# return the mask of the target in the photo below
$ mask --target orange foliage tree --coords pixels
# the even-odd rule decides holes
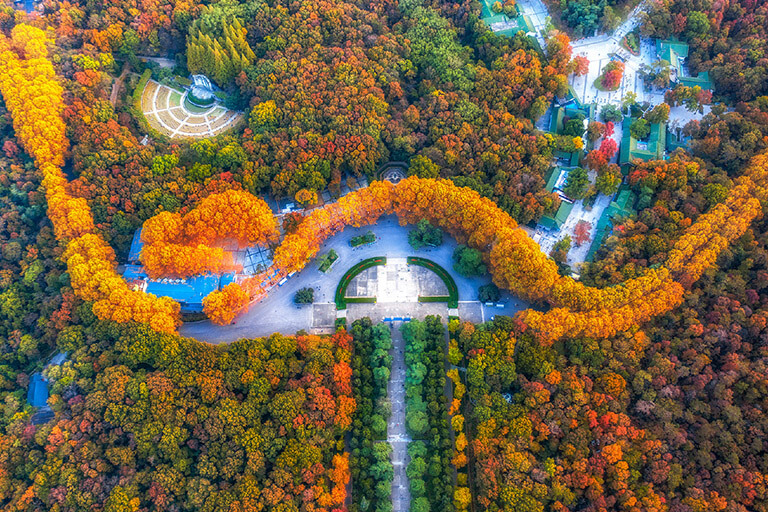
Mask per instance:
[[[143,248],[141,258],[150,277],[155,278],[163,276],[184,277],[207,272],[216,273],[236,270],[231,254],[218,245],[230,243],[241,248],[252,245],[262,245],[277,241],[278,232],[276,220],[268,206],[263,200],[245,191],[229,190],[223,193],[213,194],[202,200],[198,206],[185,215],[163,212],[147,220],[142,231]]]
[[[62,89],[55,79],[53,67],[48,60],[45,34],[41,29],[19,24],[12,31],[10,40],[0,34],[0,91],[13,118],[14,128],[19,139],[34,159],[41,172],[48,202],[48,214],[53,224],[55,235],[66,247],[63,257],[67,264],[73,288],[78,295],[85,300],[94,302],[93,311],[99,318],[123,322],[131,320],[148,323],[155,329],[164,332],[174,332],[178,323],[179,304],[169,299],[131,290],[126,283],[114,270],[114,252],[95,232],[90,208],[84,199],[71,197],[67,190],[67,182],[61,170],[68,145],[61,115],[63,108]]]
[[[229,324],[240,311],[248,305],[249,301],[248,293],[238,284],[233,282],[229,284],[220,290],[214,291],[203,299],[204,312],[208,315],[212,322],[218,325],[224,325]]]

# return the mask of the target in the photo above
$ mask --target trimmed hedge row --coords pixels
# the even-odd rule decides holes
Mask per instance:
[[[433,261],[419,257],[412,256],[407,258],[407,263],[423,267],[432,271],[439,276],[448,289],[449,295],[446,300],[444,297],[434,297],[442,300],[429,300],[433,297],[419,297],[419,302],[443,302],[447,301],[449,308],[458,308],[458,288],[454,279],[445,269]]]
[[[358,275],[362,271],[377,265],[386,265],[386,257],[374,257],[363,260],[350,268],[342,277],[337,287],[335,295],[335,301],[337,310],[345,310],[347,302],[354,302],[345,298],[347,288],[352,279]]]
[[[407,448],[411,459],[406,469],[412,498],[411,510],[443,512],[454,512],[453,451],[450,435],[445,389],[446,377],[445,354],[445,328],[439,316],[427,316],[423,322],[416,320],[403,324],[401,330],[405,342],[406,382],[406,427],[413,440]]]
[[[374,297],[353,297],[351,298],[345,298],[345,302],[348,303],[376,303],[378,298]]]
[[[451,299],[450,296],[418,296],[418,302],[429,303],[446,302],[450,302]]]
[[[353,337],[352,378],[352,391],[357,404],[349,437],[351,488],[349,512],[371,512],[391,510],[391,494],[394,471],[391,459],[391,446],[386,442],[387,430],[387,421],[391,413],[391,406],[387,399],[387,387],[391,371],[392,357],[389,353],[392,347],[390,330],[383,324],[373,325],[369,317],[354,321],[350,331]]]

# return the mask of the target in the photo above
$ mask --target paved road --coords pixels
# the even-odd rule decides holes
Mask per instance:
[[[144,56],[136,56],[140,59],[148,61],[152,61],[156,63],[161,67],[168,68],[172,68],[176,66],[176,62],[171,59],[163,57]]]
[[[388,393],[392,406],[392,413],[389,419],[387,433],[387,440],[393,448],[391,458],[394,471],[394,478],[392,484],[392,499],[394,512],[408,512],[410,505],[410,494],[406,472],[406,468],[409,461],[407,450],[408,443],[412,440],[407,433],[405,425],[405,380],[406,370],[404,356],[405,343],[398,325],[392,329],[393,348],[391,353],[393,357],[391,374],[388,386]]]
[[[252,305],[249,311],[237,318],[234,325],[216,326],[207,321],[185,324],[180,329],[181,335],[212,343],[231,342],[241,338],[267,336],[275,332],[291,334],[303,329],[308,330],[312,327],[312,306],[298,308],[293,303],[293,298],[297,290],[306,287],[314,287],[316,302],[333,302],[338,282],[344,273],[354,264],[364,259],[381,255],[391,258],[417,255],[433,260],[445,268],[456,280],[460,301],[476,300],[479,286],[491,282],[490,275],[479,278],[464,278],[452,270],[452,253],[458,243],[445,234],[443,246],[430,250],[415,251],[408,245],[407,234],[413,226],[400,226],[395,215],[384,218],[374,226],[359,228],[349,228],[328,239],[320,251],[321,255],[333,248],[340,257],[327,275],[317,271],[317,263],[312,262],[282,286],[273,290],[259,303]],[[352,250],[348,242],[351,237],[364,233],[370,229],[380,238],[375,244]],[[504,292],[501,299],[518,309],[525,309],[527,304]],[[494,308],[489,308],[485,313],[486,320],[494,315],[504,313]]]

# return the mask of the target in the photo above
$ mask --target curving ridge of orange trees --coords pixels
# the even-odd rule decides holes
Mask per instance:
[[[550,342],[567,334],[606,337],[646,321],[679,305],[682,301],[684,288],[697,280],[706,269],[713,265],[720,251],[745,232],[752,220],[761,213],[760,203],[755,196],[765,199],[767,195],[764,187],[768,157],[762,155],[755,158],[725,203],[717,206],[691,226],[675,245],[665,266],[649,270],[645,275],[608,288],[592,288],[558,274],[556,266],[511,218],[491,201],[469,189],[456,187],[451,181],[409,178],[395,185],[385,182],[377,182],[311,214],[275,251],[275,266],[288,272],[299,270],[316,255],[324,240],[349,225],[358,226],[374,223],[382,215],[395,213],[402,224],[414,223],[423,218],[447,231],[460,242],[483,251],[495,283],[526,299],[547,302],[552,308],[546,313],[529,310],[518,315],[523,323],[539,332],[543,340]]]
[[[447,180],[405,179],[397,185],[379,181],[313,212],[275,249],[274,268],[281,275],[302,269],[318,252],[324,240],[347,227],[374,224],[382,215],[396,214],[404,225],[426,218],[466,244],[483,251],[496,284],[530,300],[547,302],[552,308],[545,313],[528,310],[518,315],[522,326],[535,329],[546,343],[567,335],[608,337],[680,305],[684,290],[714,264],[718,253],[746,231],[753,219],[762,213],[760,202],[767,200],[768,155],[755,156],[726,201],[700,217],[676,243],[665,265],[614,287],[595,289],[559,275],[555,265],[517,225],[514,220],[491,201],[466,188],[459,188]],[[114,271],[114,253],[95,231],[89,207],[83,199],[71,197],[60,169],[67,146],[62,119],[61,87],[56,83],[52,66],[47,59],[44,32],[24,25],[15,27],[10,41],[0,34],[0,89],[13,116],[16,133],[43,173],[51,218],[57,238],[67,246],[64,254],[76,293],[85,300],[94,301],[94,313],[101,319],[144,322],[161,331],[173,332],[178,324],[179,305],[169,299],[132,291]],[[211,206],[202,202],[198,213],[187,214],[201,221],[190,234],[179,227],[170,238],[153,232],[153,226],[179,222],[172,214],[148,221],[149,245],[211,243],[226,238],[248,237],[242,229],[219,233],[204,224],[221,217],[205,214]],[[263,276],[257,276],[208,295],[204,308],[215,323],[226,323],[254,297],[263,292]],[[266,219],[257,201],[238,194],[238,201],[255,207],[238,209],[242,224],[259,223],[253,236],[271,239],[273,219]],[[172,265],[178,276],[191,272],[190,267],[164,255],[157,265]]]
[[[14,128],[18,137],[35,161],[42,174],[48,205],[48,215],[52,222],[57,239],[66,246],[63,258],[66,262],[73,289],[83,300],[94,301],[93,311],[100,318],[123,322],[133,320],[150,324],[156,331],[173,332],[179,324],[179,304],[168,298],[160,298],[130,289],[127,284],[115,271],[115,253],[95,231],[90,208],[84,199],[71,197],[67,189],[67,182],[61,170],[68,145],[61,113],[63,109],[62,89],[55,79],[53,67],[47,57],[45,34],[41,29],[19,24],[12,31],[10,40],[0,33],[0,90],[13,117]]]
[[[184,277],[208,272],[215,273],[238,270],[239,266],[233,262],[231,253],[219,246],[228,243],[236,243],[240,248],[277,242],[279,236],[277,221],[269,207],[262,199],[244,191],[230,190],[225,192],[211,195],[202,200],[197,207],[183,216],[177,213],[163,212],[146,221],[142,231],[143,248],[140,256],[148,275],[153,278],[164,277]]]

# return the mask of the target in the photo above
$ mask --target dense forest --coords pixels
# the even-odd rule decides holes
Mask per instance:
[[[133,229],[160,210],[175,211],[196,204],[204,195],[233,188],[291,198],[301,190],[338,192],[346,176],[372,175],[380,163],[390,160],[410,162],[409,173],[425,177],[448,177],[495,200],[516,219],[525,223],[557,209],[559,198],[542,190],[552,152],[559,143],[538,133],[531,123],[543,113],[554,94],[563,94],[571,67],[570,48],[564,34],[549,40],[545,56],[533,48],[527,37],[497,37],[478,20],[470,6],[447,3],[347,3],[339,1],[297,4],[257,1],[238,3],[226,0],[206,6],[189,3],[163,3],[139,9],[141,16],[133,20],[136,7],[128,2],[112,2],[106,10],[101,4],[57,2],[46,4],[45,21],[56,29],[56,74],[66,79],[66,120],[73,158],[73,191],[90,202],[96,222],[121,255],[127,248]],[[239,133],[183,145],[163,143],[141,145],[142,132],[129,98],[114,107],[109,101],[111,77],[127,67],[137,73],[145,66],[136,55],[154,55],[169,47],[178,50],[178,72],[188,69],[181,43],[187,38],[196,57],[189,70],[203,69],[218,53],[217,44],[248,55],[235,57],[240,73],[229,65],[219,85],[228,92],[230,105],[249,110],[247,129]],[[128,73],[125,85],[135,83],[135,75]],[[165,71],[154,69],[159,79]]]
[[[222,349],[158,333],[146,327],[99,323],[92,317],[59,333],[58,347],[70,351],[70,360],[57,369],[53,403],[58,419],[40,427],[29,425],[22,414],[7,418],[0,461],[3,504],[20,510],[80,510],[94,507],[105,510],[137,510],[141,507],[193,510],[260,509],[267,507],[288,510],[330,508],[344,504],[350,474],[348,455],[344,453],[343,435],[349,430],[356,407],[351,388],[351,337],[344,332],[331,337],[273,335],[269,338],[239,342]]]
[[[24,511],[390,511],[392,470],[386,437],[392,342],[389,327],[363,319],[332,335],[278,334],[215,347],[136,323],[100,320],[96,294],[79,294],[97,274],[87,261],[123,262],[135,229],[150,219],[146,267],[160,277],[230,269],[231,261],[205,244],[221,241],[210,220],[245,210],[264,221],[227,223],[226,235],[244,243],[275,241],[280,227],[294,236],[276,255],[297,266],[316,254],[334,218],[295,217],[278,227],[259,197],[314,198],[326,190],[336,198],[349,177],[373,178],[382,162],[403,161],[412,179],[399,186],[400,198],[380,182],[343,203],[346,216],[374,221],[386,210],[414,224],[424,219],[481,252],[498,285],[539,303],[574,309],[573,317],[538,311],[475,325],[456,318],[444,323],[433,317],[406,325],[410,492],[417,511],[475,510],[529,512],[768,512],[768,422],[768,222],[761,214],[767,192],[749,163],[768,148],[765,2],[666,0],[651,3],[639,30],[648,36],[679,38],[691,44],[687,65],[692,72],[710,71],[720,106],[682,128],[691,148],[633,166],[622,176],[606,163],[617,150],[608,143],[590,152],[585,164],[616,188],[619,180],[637,196],[636,215],[614,219],[613,230],[577,282],[565,279],[530,239],[510,230],[557,211],[561,199],[543,188],[553,155],[574,145],[573,137],[545,134],[533,127],[555,96],[562,96],[576,67],[566,34],[553,29],[543,50],[522,35],[498,37],[481,22],[479,3],[436,0],[333,0],[290,2],[286,0],[43,1],[39,15],[24,15],[7,0],[0,7],[0,56],[40,54],[29,32],[10,33],[23,22],[45,30],[47,54],[60,88],[67,146],[51,157],[70,183],[59,187],[91,208],[91,233],[74,244],[55,220],[60,209],[30,132],[14,127],[13,99],[0,99],[0,509]],[[191,142],[149,137],[133,99],[145,69],[157,80],[205,71],[226,94],[226,105],[246,113],[246,125],[215,138]],[[577,38],[614,28],[635,2],[569,0],[549,3],[555,25]],[[25,400],[31,377],[58,351],[67,353],[67,362],[47,368],[54,420],[37,425]],[[163,257],[167,247],[187,255],[185,267]],[[694,241],[691,260],[679,260],[681,242]],[[173,58],[173,68],[161,68],[141,58]],[[480,227],[460,211],[480,212],[488,221]],[[651,304],[652,315],[628,299]]]
[[[641,32],[656,37],[666,38],[677,37],[690,43],[690,53],[686,62],[692,71],[710,71],[716,86],[717,93],[732,102],[747,102],[768,94],[767,73],[765,54],[768,43],[768,26],[766,22],[766,3],[749,1],[714,2],[710,1],[666,0],[654,3],[641,24]]]

